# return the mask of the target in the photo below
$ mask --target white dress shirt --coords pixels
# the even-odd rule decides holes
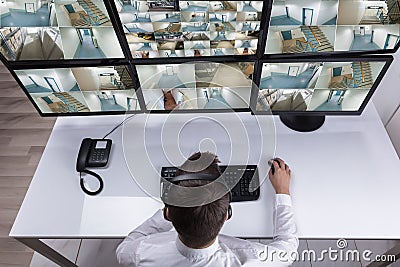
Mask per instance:
[[[172,223],[165,220],[161,210],[157,211],[154,215],[130,233],[118,247],[116,252],[118,263],[130,266],[171,266],[175,267],[198,266],[216,267],[223,266],[289,266],[295,257],[293,257],[298,247],[298,241],[296,228],[291,203],[290,195],[278,194],[276,196],[275,207],[273,216],[274,224],[274,237],[272,242],[267,245],[240,239],[220,234],[212,245],[203,249],[196,249],[190,248],[183,244],[179,238],[176,231],[169,231],[173,228]]]

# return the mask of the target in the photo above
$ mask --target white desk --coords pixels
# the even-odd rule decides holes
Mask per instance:
[[[287,128],[276,117],[277,147],[276,154],[286,160],[292,169],[292,192],[294,209],[300,238],[400,239],[399,216],[394,207],[400,202],[398,191],[400,187],[400,162],[373,105],[371,103],[361,117],[328,117],[323,127],[313,133],[298,133]],[[72,117],[58,118],[31,184],[9,235],[63,266],[76,266],[38,239],[53,238],[121,238],[155,212],[162,204],[143,193],[131,177],[122,152],[122,133],[120,128],[110,138],[114,140],[109,168],[102,170],[95,170],[104,177],[105,189],[98,197],[86,196],[79,187],[79,177],[75,170],[76,157],[83,137],[100,138],[124,118],[124,116],[111,116],[107,117]],[[257,202],[233,203],[233,218],[223,227],[223,232],[234,236],[268,238],[272,236],[272,213],[273,191],[268,181],[261,185],[261,197]],[[158,133],[165,115],[154,115],[148,128],[153,135]],[[247,114],[241,114],[250,132],[254,118]],[[267,158],[259,165],[261,178],[267,174]],[[204,126],[191,133],[195,136],[205,132],[212,132],[212,127]],[[157,179],[158,171],[147,172],[143,167],[139,173],[148,175],[149,179]],[[167,163],[161,155],[154,163],[156,169]],[[138,115],[128,124],[140,123],[144,115]],[[218,153],[223,163],[228,159],[223,149]],[[134,133],[131,139],[140,142],[141,133]],[[161,145],[158,139],[151,144],[155,147],[154,154]],[[134,157],[139,163],[145,156],[138,152]],[[256,159],[250,159],[250,165]]]

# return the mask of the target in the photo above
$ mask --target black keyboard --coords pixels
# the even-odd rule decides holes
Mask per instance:
[[[259,180],[259,175],[257,165],[230,165],[228,166],[220,165],[224,180],[230,188],[234,185],[233,189],[231,191],[232,198],[232,202],[236,202],[251,201],[256,200],[260,197]],[[162,167],[161,173],[161,177],[162,177],[168,180],[169,177],[175,177],[177,167]],[[240,180],[239,179],[238,175],[241,175]],[[236,186],[234,184],[237,182]]]

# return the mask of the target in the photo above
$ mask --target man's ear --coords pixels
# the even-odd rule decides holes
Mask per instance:
[[[163,210],[164,219],[168,221],[171,221],[169,217],[169,211],[167,206],[165,206]]]

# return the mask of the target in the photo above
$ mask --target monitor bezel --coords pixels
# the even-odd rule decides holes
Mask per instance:
[[[349,56],[359,56],[375,54],[394,54],[399,50],[400,46],[400,40],[393,49],[368,50],[363,51],[359,50],[351,51],[343,51],[321,52],[314,52],[292,53],[270,54],[265,53],[265,50],[267,42],[270,25],[271,16],[273,7],[273,0],[267,0],[269,3],[268,9],[266,17],[267,17],[267,22],[265,25],[265,33],[263,42],[265,46],[264,45],[263,51],[261,57],[264,59],[285,58],[283,59],[301,56],[315,57],[322,56],[338,56],[342,55]],[[342,26],[358,26],[356,25],[340,25],[336,24],[335,27]],[[400,24],[388,24],[391,25],[399,25],[400,29]],[[292,26],[290,25],[280,25],[283,26]],[[339,2],[342,0],[336,0]],[[302,26],[301,24],[297,26]]]
[[[109,16],[112,25],[107,27],[113,28],[120,45],[121,50],[123,54],[123,57],[115,58],[78,59],[66,59],[44,60],[9,60],[4,57],[2,53],[0,53],[0,59],[5,65],[13,67],[18,67],[24,65],[39,64],[44,66],[46,65],[59,63],[60,61],[71,64],[74,64],[78,62],[100,62],[109,61],[113,62],[120,61],[126,59],[128,55],[126,49],[123,48],[123,40],[120,35],[117,27],[117,23],[115,21],[115,16],[112,9],[111,5],[111,1],[102,0],[105,6]],[[62,28],[67,26],[61,26],[44,26],[49,27]],[[30,28],[32,27],[19,26],[15,27],[22,28]],[[33,27],[34,28],[45,28],[40,26]],[[70,26],[72,28],[78,28],[80,27]],[[99,27],[105,27],[103,26],[96,26]],[[10,25],[5,27],[11,27]],[[92,26],[87,28],[93,28]]]
[[[158,62],[160,59],[163,60],[167,59],[163,57],[151,58],[134,58],[131,53],[127,39],[123,29],[123,25],[120,19],[115,3],[113,1],[109,1],[110,7],[113,13],[113,18],[115,22],[116,29],[118,29],[121,40],[121,45],[125,50],[127,58],[132,61],[132,65],[136,63],[134,62],[138,62],[138,65],[143,64],[154,62]],[[235,55],[213,56],[201,56],[200,58],[204,59],[209,58],[221,58],[227,60],[233,57],[244,58],[242,59],[250,58],[250,60],[257,60],[263,57],[266,43],[265,41],[267,36],[268,27],[260,28],[256,54],[252,55]],[[269,20],[270,12],[270,7],[273,1],[266,0],[268,1],[263,1],[263,7],[261,17],[260,25],[268,25],[267,21]],[[168,58],[168,60],[175,60],[179,61],[183,59],[196,59],[196,57],[177,57],[173,58]],[[178,2],[180,0],[175,0]]]
[[[63,113],[46,113],[42,112],[40,108],[27,90],[24,85],[19,78],[16,71],[20,70],[41,69],[55,69],[54,67],[50,66],[45,67],[41,65],[36,65],[32,64],[28,68],[19,66],[19,67],[11,69],[12,68],[8,68],[11,74],[14,78],[23,91],[37,111],[41,117],[48,117],[81,116],[90,116],[113,115],[138,114],[142,114],[145,113],[144,109],[145,105],[143,97],[139,89],[135,88],[136,95],[138,99],[140,110],[114,111],[101,111],[85,112]],[[132,65],[128,62],[121,62],[118,64],[103,64],[89,63],[85,64],[81,62],[82,63],[76,64],[61,64],[57,66],[57,69],[62,68],[70,69],[78,67],[100,67],[123,66],[128,66],[129,71],[136,88],[137,84],[136,78],[132,74],[134,73]]]
[[[274,58],[264,59],[260,61],[261,69],[264,63],[297,63],[320,62],[364,62],[385,62],[384,66],[379,74],[360,107],[357,111],[273,111],[275,110],[261,111],[256,109],[262,70],[259,70],[259,76],[257,82],[258,90],[253,90],[251,98],[250,105],[253,115],[269,115],[271,114],[276,115],[308,116],[343,115],[361,115],[367,105],[370,101],[376,90],[389,68],[394,59],[392,55],[387,55],[383,56],[379,55],[364,55],[366,56],[350,57],[339,56],[324,58],[326,57],[316,57],[312,58],[304,57],[299,57],[288,59],[281,59]]]
[[[135,73],[137,74],[136,66],[149,65],[166,65],[190,63],[209,62],[222,63],[220,64],[228,63],[251,62],[255,66],[253,74],[252,86],[250,94],[250,101],[253,94],[254,88],[253,89],[254,81],[254,75],[256,75],[256,67],[259,61],[252,59],[254,60],[246,60],[240,56],[240,59],[235,57],[231,57],[225,58],[216,56],[218,57],[178,58],[173,58],[173,60],[166,63],[162,58],[152,59],[146,59],[145,64],[136,64],[132,63]],[[190,109],[182,110],[178,109],[172,110],[151,110],[146,107],[145,112],[155,114],[167,114],[172,113],[176,114],[199,113],[226,113],[233,112],[237,113],[244,112],[251,112],[251,106],[249,101],[249,107],[245,108],[219,109]],[[143,97],[141,86],[138,87]],[[137,77],[139,81],[139,77],[137,76]]]

